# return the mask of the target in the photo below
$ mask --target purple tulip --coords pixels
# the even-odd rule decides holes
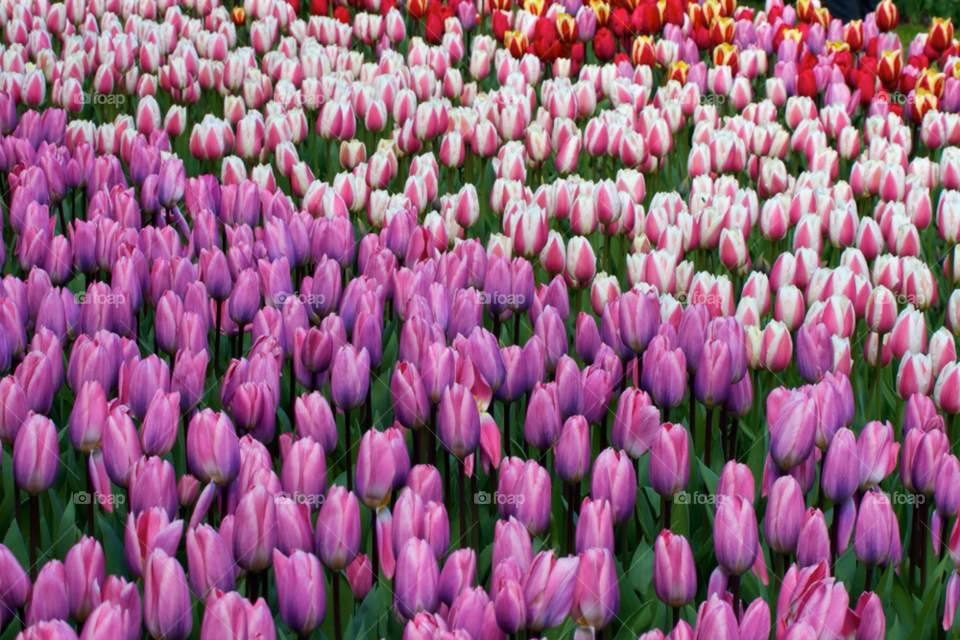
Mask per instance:
[[[651,451],[649,474],[651,487],[659,494],[665,498],[670,499],[686,487],[689,476],[689,436],[685,428],[681,424],[664,423],[657,432],[652,444]]]
[[[102,547],[96,539],[85,536],[67,552],[64,565],[69,602],[70,616],[82,624],[87,619],[100,600],[99,590],[105,579],[105,559]]]
[[[663,530],[657,537],[654,548],[653,582],[657,597],[669,607],[679,608],[693,602],[697,588],[696,569],[691,548],[685,537],[674,534],[668,530]]]
[[[322,623],[326,612],[326,601],[324,577],[320,562],[313,554],[297,551],[288,558],[275,549],[274,554],[274,562],[277,584],[277,596],[281,618],[290,629],[302,635],[308,635]]]

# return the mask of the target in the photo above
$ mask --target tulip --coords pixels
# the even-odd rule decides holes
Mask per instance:
[[[27,626],[52,620],[66,620],[69,613],[69,600],[67,591],[66,576],[63,564],[56,560],[50,560],[41,569],[34,583],[25,621]]]
[[[433,550],[425,540],[411,539],[406,543],[397,556],[396,574],[396,582],[394,590],[394,606],[401,615],[408,619],[423,611],[434,613],[439,608],[439,572]]]
[[[834,436],[830,443],[824,460],[821,478],[821,488],[827,498],[836,505],[844,503],[854,495],[859,485],[859,470],[848,463],[857,455],[857,446],[856,437],[852,431],[846,428],[841,428]]]
[[[774,461],[782,469],[790,469],[804,462],[812,452],[815,443],[816,427],[819,421],[819,411],[815,402],[799,391],[794,391],[784,400],[779,412],[770,427],[771,436],[770,453]]]
[[[152,637],[174,640],[182,640],[190,635],[192,622],[190,595],[183,569],[177,560],[169,556],[162,549],[156,549],[147,560],[144,575],[143,616],[145,625]]]
[[[323,571],[319,560],[312,554],[297,550],[289,558],[274,549],[274,562],[277,584],[277,595],[281,618],[290,629],[302,635],[308,635],[322,623],[326,611],[326,601]]]
[[[355,495],[338,486],[332,486],[329,491],[319,513],[316,530],[316,546],[318,555],[325,566],[335,572],[339,572],[352,563],[357,556],[361,539],[359,506]]]
[[[187,429],[186,440],[186,452],[188,465],[193,475],[203,482],[212,481],[225,487],[236,479],[240,472],[241,456],[239,441],[235,430],[228,417],[223,412],[215,413],[208,409],[203,409],[191,419]]]
[[[371,429],[364,434],[360,442],[354,481],[356,494],[369,508],[374,509],[384,506],[389,502],[391,491],[393,487],[396,473],[396,457],[391,447],[390,440],[386,433]]]
[[[170,521],[165,511],[158,507],[153,507],[135,516],[132,512],[128,515],[125,532],[125,554],[128,567],[133,575],[138,578],[143,577],[144,565],[145,561],[155,549],[162,549],[169,554],[175,554],[182,534],[183,524],[181,520]]]
[[[13,475],[17,486],[32,495],[36,496],[50,488],[56,480],[59,468],[59,448],[56,429],[51,420],[43,416],[35,415],[31,412],[26,417],[16,436],[13,448]]]
[[[629,458],[623,453],[608,448],[600,453],[594,463],[594,470],[591,476],[591,499],[596,500],[603,499],[609,501],[613,507],[615,524],[621,524],[630,518],[635,507],[635,499],[637,486],[635,470]]]
[[[230,549],[218,532],[208,525],[204,524],[196,528],[188,530],[186,543],[188,567],[191,589],[201,600],[205,600],[215,588],[226,592],[234,590],[235,585],[234,565]]]
[[[897,526],[896,520],[889,499],[884,493],[877,491],[869,491],[862,498],[858,510],[854,534],[854,548],[857,559],[867,567],[874,567],[884,564],[890,556],[893,537],[893,528]]]
[[[689,475],[688,433],[682,425],[677,424],[665,423],[657,431],[652,443],[650,465],[650,484],[655,491],[666,499],[671,499],[686,487]]]
[[[335,405],[345,411],[350,411],[360,407],[363,403],[369,391],[370,376],[370,357],[366,349],[362,349],[358,352],[353,346],[348,344],[340,349],[334,357],[331,375],[331,396]]]
[[[616,569],[612,552],[608,549],[592,548],[581,555],[574,590],[572,607],[570,613],[572,617],[580,626],[600,629],[612,622],[619,610],[619,590],[617,584]]]
[[[248,571],[257,572],[266,569],[272,563],[272,552],[277,547],[278,539],[276,507],[273,497],[263,485],[257,485],[241,498],[234,515],[233,555],[240,566]]]
[[[730,496],[719,502],[714,523],[714,548],[720,566],[730,574],[739,575],[752,568],[759,550],[756,517],[751,503],[738,496]]]
[[[527,606],[527,627],[535,631],[540,631],[552,628],[560,624],[566,616],[572,604],[577,583],[579,561],[576,557],[556,558],[553,549],[539,553],[528,570],[524,575],[520,583]]]
[[[658,535],[654,548],[654,563],[653,580],[656,595],[666,606],[678,608],[693,602],[696,592],[696,572],[691,547],[685,537],[674,534],[668,530],[664,530]]]
[[[764,520],[764,537],[771,549],[778,553],[785,554],[793,553],[797,547],[804,515],[804,502],[801,487],[792,476],[787,475],[778,479],[774,484],[769,496],[767,510]]]
[[[698,401],[709,409],[722,404],[726,401],[731,385],[731,354],[727,345],[719,340],[708,340],[700,351],[698,361],[694,387],[694,394]]]
[[[80,541],[67,552],[64,565],[70,608],[70,616],[79,622],[85,622],[99,601],[99,590],[105,579],[105,560],[103,550],[99,542],[95,539],[83,536]]]
[[[659,434],[660,420],[660,411],[650,403],[649,397],[641,391],[632,387],[627,387],[620,396],[613,426],[611,442],[615,448],[624,450],[631,458],[638,459],[651,447],[655,438]]]

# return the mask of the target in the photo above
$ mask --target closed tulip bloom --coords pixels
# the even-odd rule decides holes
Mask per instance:
[[[401,615],[408,619],[423,611],[433,613],[437,611],[439,606],[439,571],[433,550],[425,540],[413,539],[409,540],[400,551],[397,560],[395,575],[394,606]]]
[[[203,482],[212,481],[225,487],[235,480],[240,473],[241,459],[239,440],[234,426],[224,412],[215,413],[209,409],[203,409],[190,420],[186,436],[186,447],[187,463],[193,475]]]
[[[615,524],[620,524],[627,521],[632,516],[636,501],[637,482],[634,467],[629,457],[624,453],[608,448],[600,453],[594,463],[594,469],[591,475],[591,498],[595,500],[603,499],[609,501],[613,507]]]
[[[861,431],[857,444],[857,459],[859,463],[860,489],[864,491],[874,487],[896,468],[900,444],[895,441],[892,425],[888,422],[884,423],[873,421],[868,423]]]
[[[678,608],[693,602],[697,589],[696,569],[691,548],[687,539],[668,530],[662,530],[654,544],[654,558],[653,579],[656,595],[666,606]]]
[[[69,600],[67,591],[66,576],[63,564],[57,560],[50,560],[43,566],[38,574],[32,590],[31,597],[26,614],[26,626],[32,626],[46,621],[57,620],[66,620],[69,614]]]
[[[234,590],[211,598],[204,614],[201,629],[201,637],[205,639],[210,638],[239,638],[246,637],[249,632],[248,612],[254,607]]]
[[[614,550],[614,528],[612,507],[607,500],[593,500],[586,498],[581,506],[581,512],[577,523],[575,537],[575,549],[578,554],[592,547],[600,547]]]
[[[80,638],[84,640],[90,640],[101,637],[122,637],[125,632],[123,625],[123,612],[120,607],[109,602],[105,602],[94,609],[84,623]]]
[[[365,400],[370,382],[370,358],[366,349],[362,349],[358,352],[353,346],[348,344],[341,348],[334,357],[331,374],[331,397],[335,405],[342,410],[349,411],[360,407]]]
[[[521,572],[526,570],[533,560],[532,544],[530,534],[521,522],[510,515],[506,520],[496,520],[494,534],[494,541],[492,551],[492,566],[496,567],[508,559],[515,562]],[[512,459],[520,463],[517,458]]]
[[[624,450],[632,459],[638,459],[650,448],[659,431],[660,425],[660,411],[650,403],[649,397],[642,391],[633,387],[627,387],[620,396],[613,425],[611,442],[614,448]]]
[[[494,611],[497,625],[504,634],[515,634],[526,626],[526,605],[524,601],[522,590],[518,581],[511,579],[501,579],[494,597]]]
[[[815,383],[826,373],[833,369],[833,346],[829,331],[823,323],[818,323],[809,328],[805,325],[801,326],[797,333],[797,343],[796,347],[798,368],[802,378],[809,383]]]
[[[657,432],[651,448],[650,468],[649,472],[651,486],[657,493],[666,498],[670,499],[685,488],[689,477],[689,465],[688,434],[685,428],[680,424],[664,423]]]
[[[7,547],[0,543],[0,587],[4,595],[0,601],[5,606],[11,609],[18,609],[24,606],[29,599],[32,586],[30,578],[24,570],[19,561]]]
[[[215,589],[226,592],[235,590],[234,562],[229,547],[217,531],[207,524],[203,524],[194,529],[188,530],[186,544],[188,568],[191,590],[202,600],[206,600],[208,594]]]
[[[656,333],[659,322],[659,314],[656,308],[650,302],[646,294],[636,289],[632,289],[623,294],[620,299],[619,309],[620,329],[621,338],[625,344],[637,353],[643,353]]]
[[[206,349],[198,354],[193,354],[187,350],[178,351],[174,364],[174,368],[171,378],[171,391],[179,394],[180,407],[181,413],[189,411],[196,407],[203,395],[204,386],[206,377],[206,368],[210,357]]]
[[[851,498],[857,490],[859,483],[859,470],[849,462],[854,459],[857,453],[857,445],[855,433],[846,428],[841,428],[834,436],[831,441],[824,460],[821,482],[821,487],[826,497],[835,504],[840,504]]]
[[[868,327],[871,331],[882,335],[891,332],[897,319],[897,303],[894,295],[886,286],[881,285],[874,288],[868,299],[865,318]]]
[[[753,567],[759,549],[756,517],[752,505],[739,496],[730,496],[719,502],[714,523],[714,548],[719,565],[730,574],[739,575]]]
[[[125,555],[128,567],[132,575],[137,578],[143,577],[144,563],[155,549],[162,549],[169,554],[175,554],[182,535],[183,524],[181,520],[170,521],[165,510],[159,507],[153,507],[136,515],[132,513],[128,514],[124,537]]]
[[[51,487],[56,480],[59,469],[59,447],[56,427],[51,420],[43,416],[30,413],[18,431],[13,447],[13,474],[17,487],[26,491],[32,495],[38,495]]]
[[[288,558],[275,549],[274,562],[277,585],[277,596],[280,615],[286,625],[292,630],[302,635],[310,635],[322,622],[326,612],[326,597],[323,570],[319,561],[313,554],[298,550]]]
[[[465,591],[472,588],[476,578],[476,554],[473,549],[466,548],[451,553],[445,563],[439,579],[439,593],[440,601],[449,606]]]
[[[790,469],[804,462],[812,453],[815,443],[816,429],[819,419],[819,412],[816,402],[799,391],[794,391],[784,401],[774,422],[769,425],[771,434],[770,453],[775,463],[782,469]]]
[[[893,529],[897,524],[889,498],[881,491],[869,491],[862,497],[858,510],[856,523],[854,531],[854,550],[858,561],[869,567],[879,566],[887,562],[891,552],[891,543],[893,539]]]
[[[822,512],[818,509],[812,507],[806,510],[796,553],[798,567],[802,568],[815,566],[823,561],[829,562],[831,551],[830,540],[826,523]]]
[[[708,600],[700,604],[697,614],[693,632],[693,640],[705,640],[709,638],[739,638],[737,619],[730,603],[719,594],[713,593]]]
[[[533,460],[528,460],[523,466],[517,478],[513,491],[518,497],[522,495],[522,501],[518,499],[514,514],[532,535],[540,535],[549,527],[550,515],[551,479],[546,469]]]
[[[168,394],[158,390],[149,406],[141,428],[141,444],[146,455],[151,456],[161,456],[170,451],[175,443],[180,419],[179,394],[175,392]]]
[[[694,384],[694,392],[698,401],[709,408],[721,405],[726,401],[731,385],[731,355],[728,346],[719,340],[707,340],[700,352]]]
[[[805,509],[803,492],[797,481],[789,474],[780,478],[775,482],[769,496],[764,521],[764,538],[772,550],[782,554],[792,553],[796,550],[804,517]]]
[[[103,550],[99,542],[93,538],[83,536],[80,541],[69,550],[65,559],[64,566],[70,606],[70,616],[81,623],[85,621],[99,601],[99,590],[105,579],[105,560]]]
[[[886,625],[885,617],[882,612],[882,604],[879,597],[874,592],[863,592],[858,600],[855,610],[861,621],[856,632],[855,640],[880,640],[885,637]]]
[[[152,637],[168,640],[182,640],[188,637],[191,631],[193,619],[190,613],[191,604],[189,588],[182,567],[176,559],[169,556],[162,550],[158,549],[147,559],[144,577],[143,615],[144,623]]]
[[[371,429],[364,434],[359,445],[354,481],[356,494],[365,505],[373,510],[388,504],[396,475],[396,460],[389,438],[386,433]],[[479,433],[479,417],[477,430]]]
[[[304,502],[314,508],[319,506],[326,491],[327,482],[326,461],[322,447],[308,436],[295,441],[283,458],[283,464],[281,470],[281,481],[284,491],[292,497],[295,502]]]
[[[614,379],[612,374],[601,366],[592,365],[583,370],[581,375],[584,391],[584,404],[583,415],[591,425],[597,423],[607,414],[613,390]]]
[[[263,485],[257,485],[241,498],[234,515],[233,556],[241,567],[249,571],[261,571],[269,567],[272,561],[272,552],[277,547],[278,539],[276,507],[274,499]]]
[[[936,478],[943,458],[950,449],[950,443],[944,432],[936,428],[932,428],[924,434],[917,430],[912,430],[905,438],[903,459],[901,463],[901,474],[907,469],[910,473],[910,483],[914,492],[929,496],[933,494]]]
[[[565,482],[573,484],[578,483],[584,478],[589,471],[591,462],[589,425],[584,417],[579,415],[573,415],[564,423],[555,453],[555,466],[558,477]]]
[[[554,446],[560,437],[562,422],[557,396],[558,391],[555,384],[542,384],[538,383],[531,394],[524,424],[524,439],[541,452]]]
[[[619,589],[617,583],[617,572],[612,552],[608,549],[600,548],[593,548],[580,555],[576,584],[574,588],[571,616],[581,627],[587,626],[599,630],[611,623],[619,611]]]
[[[318,555],[326,567],[335,572],[345,569],[357,556],[361,540],[361,531],[359,505],[356,496],[342,487],[334,485],[329,491],[318,516],[316,531]]]
[[[527,605],[527,625],[529,629],[540,631],[552,628],[560,624],[570,610],[575,590],[580,559],[574,557],[556,558],[555,551],[551,549],[538,554],[520,582]]]
[[[100,445],[102,434],[108,415],[106,395],[101,385],[95,381],[88,381],[82,386],[70,415],[69,432],[71,443],[78,451],[89,453]]]
[[[398,363],[391,382],[392,401],[396,418],[399,423],[408,429],[417,429],[424,426],[429,416],[429,402],[418,370],[407,361]]]

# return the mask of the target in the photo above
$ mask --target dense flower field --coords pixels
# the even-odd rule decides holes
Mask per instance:
[[[909,43],[897,37],[898,9],[887,0],[863,20],[842,24],[815,0],[750,8],[731,0],[478,0],[249,1],[230,7],[213,0],[0,0],[0,266],[0,640],[368,639],[867,640],[957,637],[960,594],[960,375],[955,338],[960,326],[960,56],[951,19],[938,19]]]

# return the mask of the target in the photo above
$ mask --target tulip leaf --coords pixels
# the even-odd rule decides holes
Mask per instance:
[[[888,565],[884,571],[878,583],[874,592],[877,594],[885,608],[890,603],[890,595],[893,583],[893,577],[895,573],[893,565]]]
[[[661,610],[660,602],[657,598],[652,598],[633,612],[624,622],[618,634],[616,635],[615,640],[635,640],[642,633],[656,626],[657,615]]]
[[[9,528],[4,538],[3,543],[15,556],[25,570],[29,570],[29,555],[20,530],[15,521]]]
[[[641,540],[633,556],[627,571],[630,583],[633,589],[645,597],[648,593],[653,574],[654,555],[650,546],[645,540]]]
[[[124,546],[114,530],[104,518],[102,514],[98,511],[96,516],[99,526],[101,541],[104,548],[106,575],[113,574],[128,577]]]
[[[897,613],[897,617],[902,620],[905,627],[913,628],[915,620],[915,609],[913,600],[904,587],[901,580],[895,578],[893,585],[891,596],[892,603]]]
[[[56,538],[57,538],[57,557],[62,560],[65,558],[67,551],[79,540],[79,532],[75,526],[75,507],[73,501],[69,501],[60,520]]]
[[[0,640],[13,640],[17,637],[21,630],[19,621],[16,620],[6,629],[2,635],[0,635]]]
[[[18,498],[18,493],[15,489],[12,468],[12,460],[10,455],[5,448],[0,453],[2,456],[2,466],[0,466],[0,477],[2,477],[2,484],[4,497],[0,505],[0,531],[5,530],[12,522],[15,505],[14,501]]]
[[[704,464],[702,460],[698,458],[701,478],[706,489],[709,494],[715,494],[718,484],[718,476],[712,469]]]
[[[938,575],[930,584],[925,595],[920,613],[911,630],[908,640],[920,640],[926,635],[928,627],[932,624],[936,624],[936,608],[939,602],[939,598],[941,590],[941,582]]]

